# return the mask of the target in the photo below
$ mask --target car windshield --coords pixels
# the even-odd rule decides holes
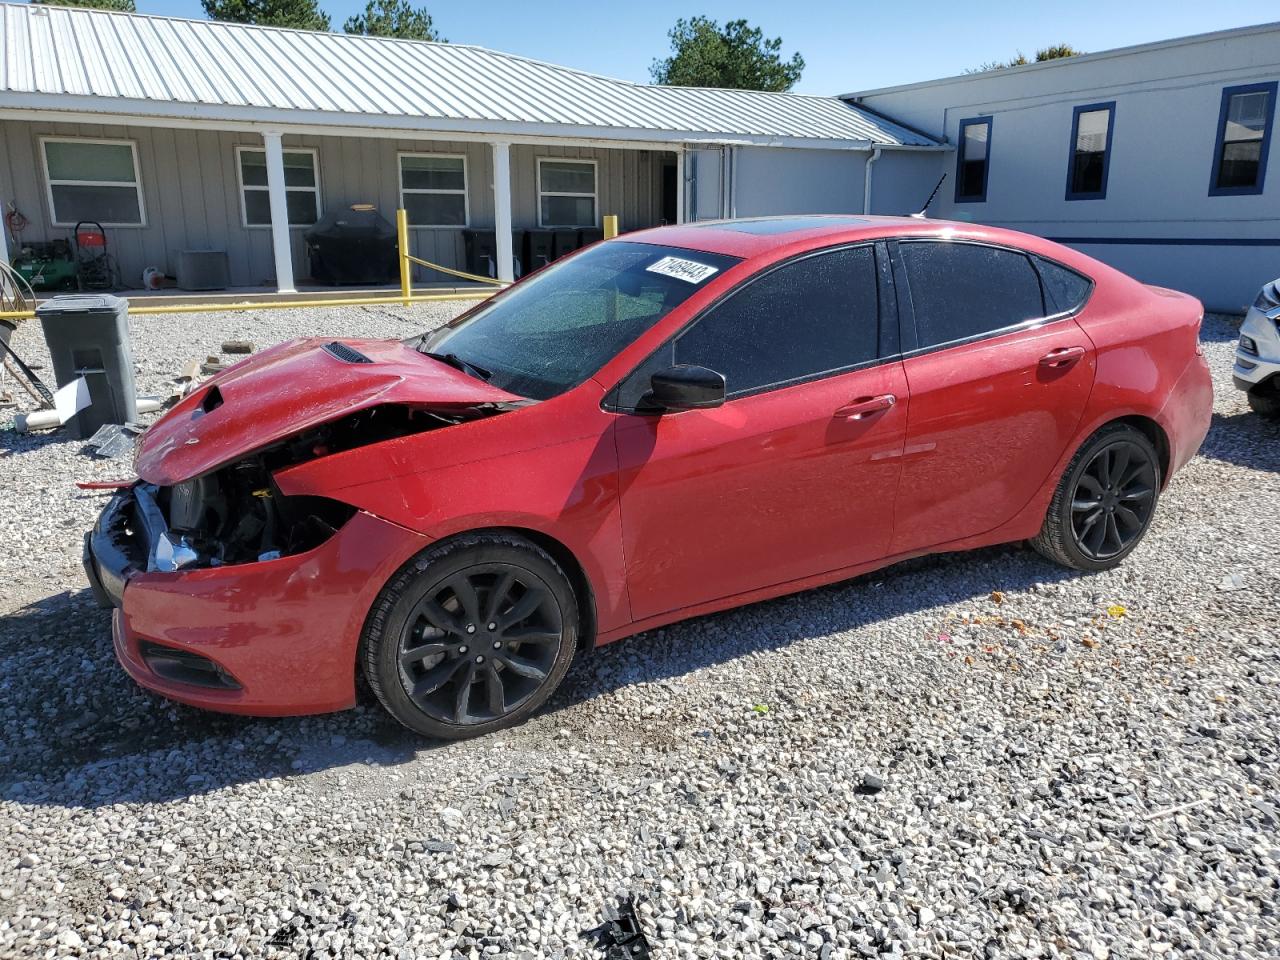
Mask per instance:
[[[585,381],[617,353],[724,270],[738,262],[738,258],[680,248],[624,241],[601,242],[566,260],[547,267],[450,324],[422,338],[418,349],[514,394],[539,400],[549,399]]]

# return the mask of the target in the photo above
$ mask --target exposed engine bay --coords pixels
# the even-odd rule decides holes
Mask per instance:
[[[137,492],[139,518],[152,533],[147,568],[164,571],[263,561],[304,552],[322,544],[345,524],[356,511],[349,505],[326,497],[282,495],[273,478],[279,470],[347,450],[452,425],[501,412],[504,407],[486,404],[449,412],[431,411],[397,403],[367,408],[271,446],[217,470],[171,486],[138,485]]]

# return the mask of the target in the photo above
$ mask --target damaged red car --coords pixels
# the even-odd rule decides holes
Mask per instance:
[[[216,710],[265,715],[316,713],[353,706],[360,670],[384,707],[407,727],[437,738],[482,734],[528,718],[559,684],[576,652],[663,624],[851,577],[911,556],[1022,540],[1078,571],[1106,570],[1142,540],[1167,481],[1196,452],[1209,426],[1212,386],[1197,337],[1203,309],[1192,297],[1142,284],[1069,248],[1001,229],[907,218],[806,217],[731,221],[654,229],[597,244],[536,273],[436,331],[407,341],[306,339],[281,345],[223,371],[181,402],[142,436],[133,484],[112,497],[85,542],[86,572],[100,601],[111,606],[118,659],[137,682],[172,699]]]

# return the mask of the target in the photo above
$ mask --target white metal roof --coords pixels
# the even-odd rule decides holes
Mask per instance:
[[[847,93],[839,95],[847,101],[936,86],[953,85],[991,79],[1021,78],[1027,73],[1065,69],[1075,71],[1093,63],[1155,51],[1206,43],[1213,44],[1268,33],[1280,33],[1280,22],[1270,22],[1146,43],[1007,67]],[[1010,79],[1010,83],[1017,85],[1022,79]],[[1230,63],[1230,57],[1223,55],[1223,63]]]
[[[410,41],[137,15],[39,4],[0,4],[0,103],[1,107],[256,122],[298,122],[445,131],[687,141],[721,139],[800,145],[937,146],[934,140],[834,98],[734,90],[652,86],[613,79],[473,46]]]

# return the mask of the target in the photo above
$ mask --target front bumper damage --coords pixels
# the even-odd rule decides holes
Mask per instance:
[[[355,704],[355,655],[365,620],[382,586],[402,564],[428,544],[428,538],[364,512],[357,512],[328,540],[305,552],[262,561],[168,571],[158,568],[157,552],[168,539],[165,519],[148,484],[137,484],[114,495],[85,539],[84,564],[91,588],[101,605],[113,607],[113,642],[119,662],[136,682],[173,700],[218,711],[256,715],[293,715],[341,710]]]

